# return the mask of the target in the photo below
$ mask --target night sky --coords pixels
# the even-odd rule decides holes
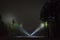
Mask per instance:
[[[37,27],[39,27],[37,26],[41,23],[39,23],[40,19],[40,11],[43,6],[46,2],[48,0],[20,0],[22,1],[18,0],[20,1],[16,0],[4,0],[0,1],[0,7],[3,11],[2,16],[3,20],[5,23],[10,22],[11,22],[13,18],[16,20],[18,21],[16,22],[22,23],[24,27],[26,30],[30,30],[30,31],[35,29]]]

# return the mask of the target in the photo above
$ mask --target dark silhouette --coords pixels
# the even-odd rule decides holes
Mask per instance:
[[[48,21],[49,14],[48,11],[48,3],[45,3],[41,10],[40,15],[40,20],[44,21],[44,22]],[[46,28],[42,29],[40,32],[36,33],[39,34],[41,36],[48,36],[49,32],[48,28]]]
[[[0,38],[4,36],[7,36],[8,32],[7,31],[7,27],[2,20],[2,16],[0,12]]]

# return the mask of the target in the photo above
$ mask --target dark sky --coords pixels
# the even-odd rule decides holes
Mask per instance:
[[[18,0],[4,0],[0,1],[0,8],[5,11],[2,13],[3,17],[3,21],[6,22],[12,22],[10,21],[14,18],[16,21],[17,19],[17,22],[23,23],[25,29],[26,27],[26,30],[32,30],[36,28],[39,24],[40,16],[40,11],[42,7],[45,3],[47,0],[20,0],[22,1]]]

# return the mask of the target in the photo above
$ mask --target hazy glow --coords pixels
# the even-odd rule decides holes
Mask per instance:
[[[45,27],[47,28],[47,24],[48,25],[46,21],[45,23]]]
[[[39,27],[34,31],[32,32],[34,33],[30,34],[25,30],[24,31],[23,26],[24,25],[20,24],[20,31],[21,31],[27,35],[30,36],[32,36],[44,27],[44,23],[41,23]]]
[[[4,19],[2,19],[4,23],[8,23],[7,24],[9,23],[12,24],[12,20],[16,18],[15,17],[14,15],[10,13],[11,14],[5,14],[1,17]]]
[[[44,27],[44,23],[41,23],[41,27],[39,28],[43,28]]]
[[[30,36],[30,37],[34,35],[36,33],[43,28],[44,28],[45,24],[47,27],[47,22],[43,23],[42,22],[36,30],[35,30],[30,34],[24,29],[22,24],[19,25],[18,23],[13,23],[15,24],[11,25],[11,28],[16,28],[28,36]]]
[[[20,27],[23,27],[22,23],[21,25],[20,23]]]
[[[36,33],[41,29],[44,27],[44,23],[40,23],[42,24],[30,35],[32,36]]]
[[[21,31],[27,35],[27,36],[31,36],[30,35],[27,31],[23,29],[23,26],[24,25],[20,24],[20,31]]]

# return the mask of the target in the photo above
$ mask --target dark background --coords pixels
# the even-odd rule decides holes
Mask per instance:
[[[31,30],[34,30],[39,25],[39,20],[40,20],[40,11],[45,2],[46,2],[45,0],[33,0],[33,1],[32,0],[29,0],[29,1],[28,0],[25,0],[25,1],[23,0],[22,1],[19,1],[17,0],[17,1],[14,0],[13,2],[12,0],[8,1],[8,0],[2,0],[2,1],[0,1],[0,8],[1,8],[1,10],[3,10],[2,16],[3,15],[3,20],[6,23],[6,22],[11,22],[12,19],[11,19],[12,15],[14,15],[13,18],[15,18],[17,21],[23,23],[25,29],[31,31]],[[60,18],[59,18],[60,11],[59,10],[60,10],[60,6],[59,6],[60,5],[60,2],[58,0],[56,1],[56,0],[53,0],[52,1],[50,0],[48,1],[48,9],[49,9],[49,13],[51,13],[51,14],[55,13],[56,15],[55,16],[56,19],[55,19],[55,23],[57,24],[54,27],[53,22],[51,27],[52,27],[52,32],[53,32],[54,37],[53,40],[57,39],[58,40],[60,36],[59,29],[60,29]],[[10,18],[11,20],[8,21],[8,20],[6,21],[6,19],[5,19],[7,16],[6,16],[7,13],[9,16],[7,19]],[[19,13],[20,15],[18,15]],[[29,26],[30,28],[28,28]],[[29,18],[27,19],[27,18]],[[32,24],[34,24],[32,25]],[[34,26],[33,26],[34,25]]]
[[[48,0],[4,0],[0,1],[0,8],[3,10],[2,17],[4,23],[9,23],[7,22],[11,23],[13,18],[16,20],[18,21],[16,22],[22,23],[25,29],[30,31],[34,30],[38,25],[39,27],[40,21],[40,11],[42,7],[46,2]]]

